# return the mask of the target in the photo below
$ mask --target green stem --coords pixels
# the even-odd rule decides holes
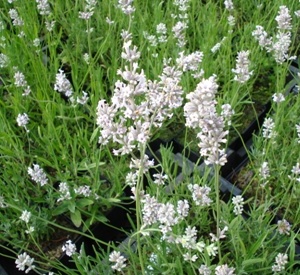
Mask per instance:
[[[138,178],[136,188],[136,196],[135,194],[136,202],[136,214],[137,228],[137,232],[139,232],[137,235],[137,245],[139,261],[141,268],[142,275],[143,274],[145,274],[145,270],[144,267],[142,250],[141,245],[141,235],[140,233],[142,221],[141,204],[140,190],[141,192],[143,188],[143,173],[144,169],[142,161],[145,155],[146,146],[141,144],[140,147],[140,153],[141,165],[139,169]]]
[[[219,186],[219,165],[214,165],[214,176],[215,184],[216,202],[216,211],[217,229],[216,228],[217,233],[216,233],[218,236],[218,231],[220,227],[220,203]],[[218,247],[219,261],[221,261],[222,257],[221,252],[220,241],[218,241]]]

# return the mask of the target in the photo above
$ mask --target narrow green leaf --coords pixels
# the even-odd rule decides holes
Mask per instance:
[[[93,168],[96,168],[97,166],[101,166],[105,164],[105,162],[98,162],[100,163],[95,163],[87,164],[85,163],[77,168],[78,171],[85,171],[89,170]]]
[[[253,258],[255,259],[250,259],[244,260],[242,264],[244,267],[249,266],[251,266],[255,264],[264,262],[266,259],[264,258]]]
[[[92,143],[95,138],[96,138],[99,133],[99,129],[97,127],[93,132],[90,139],[90,143]]]

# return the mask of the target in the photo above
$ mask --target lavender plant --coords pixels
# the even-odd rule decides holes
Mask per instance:
[[[299,3],[290,0],[258,4],[254,1],[205,1],[185,0],[163,1],[65,1],[39,0],[25,1],[11,0],[0,3],[0,168],[0,246],[14,259],[17,270],[51,275],[50,267],[62,274],[219,274],[294,274],[298,262],[295,251],[299,223],[297,197],[300,171],[297,146],[299,142],[298,96],[285,94],[285,81],[289,65],[299,54],[297,35],[299,24]],[[227,146],[236,131],[238,136],[243,128],[240,124],[251,113],[252,118],[257,117],[257,101],[269,99],[273,95],[273,105],[251,150],[251,161],[256,189],[251,197],[247,192],[228,198],[220,193],[220,167],[227,164]],[[105,213],[114,205],[122,202],[125,188],[130,188],[135,205],[136,220],[132,220],[133,230],[127,233],[129,241],[119,247],[95,238],[89,228],[96,222],[106,222]],[[199,162],[193,163],[180,152],[173,153],[173,146],[161,147],[159,153],[153,151],[149,143],[156,137],[172,138],[176,129],[181,129],[184,152],[192,146],[199,154]],[[76,266],[77,271],[65,267],[45,251],[42,243],[52,238],[57,230],[65,233],[56,246],[58,251],[67,255]],[[84,243],[79,250],[72,237],[76,234],[86,236],[98,242],[94,256],[87,255]],[[294,71],[293,83],[299,82],[299,75]],[[66,225],[62,216],[70,218],[72,224]],[[281,218],[274,223],[275,214],[281,214]]]

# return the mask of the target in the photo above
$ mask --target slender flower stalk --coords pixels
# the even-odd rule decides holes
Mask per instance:
[[[219,184],[220,180],[220,174],[219,176],[220,170],[220,166],[218,165],[214,165],[214,182],[215,186],[216,202],[216,215],[217,229],[220,228],[221,209],[220,202],[220,188]],[[221,247],[220,242],[218,242],[218,252],[219,260],[220,262],[222,258]]]
[[[200,140],[199,146],[200,148],[200,153],[204,158],[205,163],[208,165],[213,165],[214,171],[214,177],[216,200],[216,216],[217,228],[220,228],[220,207],[219,184],[219,175],[220,167],[224,165],[227,162],[225,150],[220,148],[221,143],[226,143],[226,137],[229,132],[224,130],[225,126],[225,120],[223,116],[217,114],[216,107],[217,102],[215,96],[217,92],[218,86],[216,82],[216,77],[214,75],[208,79],[203,79],[197,86],[195,91],[187,95],[188,102],[184,105],[184,114],[186,118],[186,126],[192,128],[201,129],[197,136]],[[222,258],[220,244],[218,241],[218,251],[220,262]],[[227,106],[226,107],[227,111],[232,109]],[[228,115],[234,112],[227,112]],[[227,120],[230,119],[228,116]]]

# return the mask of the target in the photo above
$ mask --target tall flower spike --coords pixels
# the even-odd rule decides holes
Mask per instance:
[[[224,130],[225,124],[223,116],[218,115],[216,111],[216,103],[215,96],[218,87],[215,76],[212,76],[208,79],[203,79],[197,86],[195,91],[187,95],[187,99],[189,100],[184,107],[184,114],[186,118],[186,127],[199,128],[200,130],[197,136],[200,140],[199,146],[200,148],[200,154],[205,158],[204,160],[206,164],[214,164],[223,166],[227,162],[225,150],[220,148],[221,143],[226,143],[226,137],[229,132]]]
[[[263,124],[262,127],[263,125],[263,130],[262,134],[264,138],[268,139],[272,139],[272,138],[276,137],[277,134],[274,129],[275,128],[275,124],[272,118],[271,119],[270,117],[265,119]]]
[[[67,97],[71,100],[72,100],[73,89],[71,84],[69,80],[67,79],[65,74],[63,70],[59,69],[59,73],[57,74],[56,75],[56,81],[54,86],[54,90],[64,94]]]
[[[277,28],[280,30],[288,30],[292,29],[291,21],[292,19],[289,13],[289,9],[285,6],[280,6],[279,9],[279,14],[276,16],[275,20],[277,21]]]
[[[232,198],[232,202],[234,205],[234,209],[233,211],[236,216],[237,214],[237,216],[242,214],[243,212],[244,199],[243,198],[241,195],[238,195]]]
[[[238,55],[236,60],[237,64],[236,63],[236,68],[231,71],[235,73],[235,75],[234,80],[240,83],[244,83],[249,80],[253,72],[254,71],[249,71],[249,65],[250,63],[248,58],[249,56],[249,51],[240,51],[242,52],[238,52]]]

